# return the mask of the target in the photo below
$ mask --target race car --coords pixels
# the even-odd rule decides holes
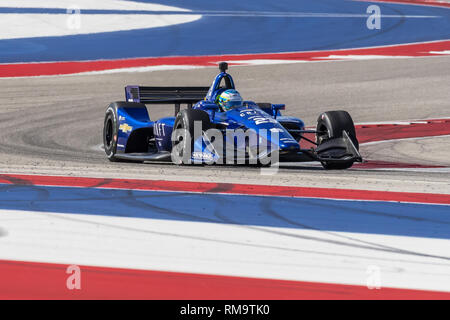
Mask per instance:
[[[272,165],[276,163],[289,162],[319,161],[325,169],[345,169],[362,160],[352,117],[345,111],[328,111],[319,115],[315,130],[307,130],[303,121],[295,117],[281,115],[281,110],[285,109],[285,104],[257,103],[242,99],[235,87],[233,79],[227,71],[229,65],[223,61],[219,66],[220,71],[210,87],[157,87],[130,85],[125,87],[125,101],[111,103],[107,108],[104,121],[103,138],[105,152],[110,161],[128,161],[132,162],[167,161],[180,165],[185,164],[241,164]],[[146,105],[173,104],[175,111],[174,116],[151,120]],[[307,141],[315,147],[302,148],[303,141]],[[306,137],[307,134],[315,134],[315,140]]]

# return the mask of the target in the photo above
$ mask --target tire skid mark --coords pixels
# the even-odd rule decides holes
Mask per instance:
[[[13,176],[2,174],[0,176],[0,182],[1,180],[5,180],[8,182],[12,185],[33,185],[35,184],[28,179],[16,176]]]
[[[196,221],[202,221],[219,222],[205,216],[204,208],[200,215],[190,214],[181,210],[174,210],[166,207],[172,204],[171,199],[162,204],[149,203],[148,200],[165,198],[166,199],[176,198],[174,199],[179,202],[180,198],[187,197],[192,201],[199,203],[198,200],[202,198],[201,194],[183,193],[178,192],[174,193],[161,192],[155,193],[132,190],[104,189],[100,189],[96,192],[86,193],[87,189],[76,189],[66,188],[60,189],[36,187],[30,188],[28,185],[24,190],[38,191],[38,197],[12,198],[0,199],[0,202],[9,205],[16,203],[24,206],[31,203],[35,206],[40,206],[53,203],[67,203],[68,206],[75,202],[92,201],[98,201],[93,206],[103,207],[102,203],[109,203],[112,201],[120,201],[124,206],[119,214],[124,217],[124,208],[131,207],[140,209],[144,212],[149,209],[153,209],[155,213],[161,214],[181,219],[188,219],[192,218]],[[353,215],[364,215],[382,217],[410,221],[419,223],[424,222],[447,225],[450,224],[450,222],[418,216],[412,216],[397,214],[372,209],[359,206],[352,206],[351,203],[339,201],[339,204],[332,200],[325,200],[320,202],[312,199],[302,198],[299,203],[299,198],[284,198],[280,199],[255,195],[250,197],[255,203],[259,203],[262,211],[274,215],[274,212],[268,211],[273,204],[273,200],[288,204],[292,207],[296,207],[300,204],[312,207],[312,211],[325,212],[339,210],[347,211]],[[226,207],[227,202],[221,200],[224,198],[234,201],[239,201],[239,197],[234,196],[230,199],[228,195],[223,195],[207,194],[205,205],[207,210],[211,210],[211,205],[208,201],[219,202],[212,207],[222,206]],[[7,185],[8,190],[24,191],[23,186]],[[151,210],[148,215],[139,213],[136,217],[154,218]],[[294,226],[297,222],[284,217],[284,222]],[[92,214],[96,213],[87,211],[79,213]],[[256,222],[255,217],[249,222],[251,224]],[[298,224],[299,227],[309,227],[302,224]],[[202,205],[197,205],[198,209],[202,209]],[[116,211],[112,210],[115,212],[106,215],[115,215]],[[283,221],[279,215],[277,219]],[[68,197],[66,191],[71,193]],[[52,191],[57,192],[52,195]],[[192,212],[192,207],[188,207]]]
[[[35,186],[32,182],[26,179],[22,179],[14,176],[0,175],[0,182],[1,184],[1,180],[5,180],[9,182],[9,185],[4,185],[0,184],[0,191],[10,192],[9,191],[17,190],[17,188],[24,188],[24,187],[29,189],[37,194],[37,200],[44,201],[49,199],[50,193],[47,189],[39,186]]]
[[[210,186],[212,187],[206,191],[209,193],[225,193],[229,192],[233,190],[233,185],[226,183],[218,183],[214,186]]]
[[[168,216],[184,219],[188,218],[189,219],[193,219],[193,221],[218,223],[219,221],[212,219],[198,216],[183,212],[148,203],[140,200],[131,192],[130,193],[128,198],[121,199],[122,202],[128,206],[134,207],[142,209],[150,209],[157,213]]]
[[[99,188],[109,184],[112,183],[113,180],[110,178],[105,178],[101,180],[96,183],[95,183],[90,187],[93,188]]]
[[[95,160],[97,161],[102,158],[97,154],[92,152],[88,153],[84,149],[74,148],[69,144],[57,142],[56,140],[61,139],[61,136],[66,137],[68,133],[73,134],[72,130],[69,131],[65,129],[68,126],[76,129],[75,124],[84,123],[92,119],[88,112],[80,112],[81,117],[70,112],[69,118],[72,120],[67,120],[67,110],[59,107],[55,108],[53,103],[51,106],[42,108],[42,112],[34,113],[36,115],[32,122],[15,117],[11,122],[2,125],[2,129],[6,132],[12,132],[7,138],[0,141],[0,147],[5,153],[20,154],[36,157],[53,158],[61,160],[65,160],[69,159],[74,160]],[[60,127],[60,135],[51,134],[47,137],[45,133],[57,132]],[[12,113],[17,115],[17,111]]]
[[[450,205],[450,195],[446,194],[407,192],[368,190],[348,189],[288,186],[239,184],[226,183],[230,185],[229,191],[222,191],[223,194],[285,197],[330,199],[339,200],[353,200],[395,202]],[[110,184],[104,184],[102,188],[117,189],[125,190],[129,189],[145,191],[157,191],[205,194],[214,194],[207,191],[216,187],[217,183],[205,182],[171,181],[159,180],[114,179],[113,179]],[[26,179],[28,184],[32,182],[35,186],[76,187],[87,188],[104,180],[100,178],[88,178],[64,176],[60,176],[4,175],[0,174],[0,185],[2,180],[7,183],[11,184],[10,178]],[[15,182],[21,183],[21,181],[16,179]]]
[[[109,194],[113,191],[118,191],[115,193],[122,193],[125,191],[123,190],[107,189],[101,189],[100,192],[111,197],[89,197],[81,196],[78,198],[63,198],[51,199],[47,198],[43,199],[32,199],[34,200],[26,199],[0,199],[0,202],[17,202],[21,202],[25,203],[30,201],[39,202],[57,202],[80,201],[105,201],[125,199],[129,199],[129,196],[118,196],[115,194]],[[180,196],[172,193],[166,194],[150,194],[134,196],[132,197],[144,199],[151,198],[171,197]],[[17,189],[22,187],[15,185],[7,185],[1,188],[0,186],[0,191],[6,190],[5,191]],[[38,187],[34,188],[30,188],[30,190],[35,190],[40,188]],[[77,193],[76,188],[72,193]],[[132,190],[125,190],[126,191],[134,191]]]
[[[419,256],[423,257],[440,259],[445,260],[450,260],[450,258],[446,257],[418,253],[394,248],[395,249],[387,249],[370,246],[361,245],[353,244],[341,241],[330,240],[322,238],[302,235],[294,234],[287,232],[271,230],[264,228],[253,226],[248,225],[236,222],[217,212],[216,211],[215,216],[216,216],[226,223],[235,225],[240,227],[246,229],[284,236],[301,239],[322,242],[338,245],[347,246],[355,248],[372,250],[377,251],[408,255]],[[367,259],[373,259],[373,257],[367,256],[356,255],[342,254],[337,254],[329,252],[324,254],[336,256],[349,257],[355,257]],[[377,260],[396,261],[400,261],[412,263],[422,263],[414,261],[394,259],[388,259],[376,257]],[[436,264],[432,263],[432,265],[442,265],[447,266],[450,264]],[[310,253],[316,253],[316,251],[307,251]],[[293,250],[290,248],[283,248],[287,250]],[[321,230],[310,229],[310,230],[321,231]],[[303,253],[306,250],[302,250]],[[358,239],[354,239],[358,241]]]
[[[352,44],[359,41],[377,37],[378,36],[382,34],[384,34],[396,29],[397,28],[404,24],[406,20],[404,16],[406,15],[403,12],[392,7],[389,7],[389,9],[395,12],[400,16],[402,16],[399,20],[398,22],[387,28],[383,28],[376,32],[366,36],[358,37],[342,42],[336,42],[331,44],[327,44],[326,46],[315,47],[310,50],[329,50],[330,48],[337,47],[351,47],[351,43]],[[380,5],[382,7],[386,7],[381,4]],[[335,53],[339,55],[339,52]]]
[[[254,248],[258,248],[278,250],[288,251],[289,252],[318,254],[327,256],[331,255],[347,257],[355,257],[355,255],[344,254],[340,254],[325,252],[298,249],[275,246],[256,244],[245,242],[235,241],[204,237],[199,236],[185,235],[177,233],[163,232],[154,230],[142,229],[130,227],[122,226],[110,223],[106,223],[81,219],[54,214],[42,212],[36,213],[47,217],[70,221],[83,223],[123,230],[142,233],[151,234],[161,236],[175,237],[176,238],[204,241],[216,243],[232,245],[242,246]]]
[[[268,200],[264,199],[263,202],[267,202],[261,205],[262,210],[263,210],[270,215],[295,226],[299,226],[303,228],[312,230],[322,232],[326,234],[345,239],[361,243],[370,245],[376,247],[366,247],[369,249],[381,250],[396,253],[409,254],[423,256],[428,257],[432,257],[441,259],[450,260],[450,257],[431,255],[416,252],[397,248],[376,243],[355,238],[329,231],[320,229],[312,226],[303,224],[292,220],[279,214],[276,210],[272,208],[272,204]],[[358,245],[354,247],[360,247]]]
[[[88,221],[83,219],[65,216],[53,213],[37,212],[36,214],[48,217],[90,224],[123,230],[165,236],[202,241],[206,241],[216,243],[249,247],[254,248],[261,248],[275,250],[281,250],[291,252],[317,254],[327,256],[352,257],[361,257],[365,259],[374,259],[370,257],[346,254],[336,254],[332,252],[323,252],[315,250],[303,250],[295,248],[288,248],[277,246],[254,244],[246,242],[225,240],[218,239],[216,238],[185,235],[179,233],[163,232],[155,230],[148,230],[136,228],[117,225],[110,223],[100,223],[96,221]],[[411,263],[417,263],[431,265],[441,265],[436,263],[424,262],[417,262],[405,261]],[[394,261],[401,261],[398,259],[376,258],[379,260]],[[235,227],[244,228],[248,228],[250,227],[232,223]],[[254,228],[260,231],[268,232],[261,228]],[[222,196],[218,195],[215,200],[220,200]],[[222,219],[222,223],[227,220],[226,218]],[[218,201],[219,205],[220,201]]]
[[[0,238],[8,236],[8,231],[5,229],[1,227],[0,228]]]
[[[101,226],[116,229],[149,234],[185,239],[204,241],[215,243],[233,245],[255,248],[269,249],[274,250],[280,250],[289,252],[300,253],[314,254],[326,256],[330,256],[354,258],[360,258],[372,260],[374,257],[367,256],[329,252],[314,250],[306,250],[302,249],[281,247],[279,246],[264,245],[252,243],[203,237],[187,235],[176,233],[163,232],[154,230],[142,229],[117,225],[115,224],[92,221],[76,218],[41,212],[37,213],[52,218],[89,224],[97,226]],[[398,259],[381,258],[377,257],[376,260],[389,261],[394,261],[427,265],[440,266],[449,266],[446,264],[426,261],[414,261]],[[236,227],[242,227],[247,228],[247,226],[240,224],[235,224]]]
[[[287,232],[275,230],[267,230],[269,229],[249,225],[232,220],[225,214],[221,214],[220,210],[215,211],[214,215],[226,223],[238,225],[244,228],[254,230],[290,237],[322,242],[328,243],[336,245],[347,246],[357,248],[373,250],[393,253],[418,256],[446,260],[450,261],[450,257],[426,254],[387,246],[350,237],[323,230],[300,223],[291,220],[278,214],[276,211],[271,208],[270,202],[266,200],[267,203],[261,203],[261,209],[269,215],[276,218],[289,223],[294,226],[300,227],[305,229],[317,231],[330,235],[348,240],[359,242],[364,244],[353,244],[346,242],[326,239],[324,238],[294,234]]]
[[[430,222],[440,224],[449,224],[450,226],[450,221],[444,221],[426,218],[424,217],[416,217],[404,215],[396,214],[365,209],[361,208],[357,208],[351,207],[345,204],[345,202],[341,203],[338,205],[331,202],[324,202],[319,205],[315,202],[312,201],[305,197],[304,202],[312,205],[319,206],[322,208],[330,208],[335,209],[342,208],[346,208],[353,213],[358,214],[365,214],[393,218],[403,220],[407,220],[419,222]],[[285,201],[291,201],[290,200]]]

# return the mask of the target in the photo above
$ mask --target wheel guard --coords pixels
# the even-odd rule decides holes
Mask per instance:
[[[326,141],[320,145],[315,149],[317,160],[325,162],[347,162],[349,161],[362,162],[362,158],[346,131],[343,131],[342,137],[330,139]]]

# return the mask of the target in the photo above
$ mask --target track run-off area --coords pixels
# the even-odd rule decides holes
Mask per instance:
[[[0,284],[0,299],[450,299],[450,90],[450,10],[447,2],[417,1],[287,1],[285,5],[269,1],[242,3],[231,1],[225,9],[214,2],[169,0],[157,5],[149,1],[75,1],[81,12],[81,29],[66,29],[67,9],[74,1],[20,1],[5,1],[0,4],[0,25],[22,18],[26,25],[11,32],[0,31]],[[243,166],[178,166],[162,163],[109,163],[102,149],[103,116],[108,102],[123,100],[123,87],[128,84],[163,86],[207,86],[213,80],[219,61],[228,61],[238,90],[245,99],[287,104],[283,114],[299,117],[313,128],[321,111],[345,109],[353,116],[364,162],[344,171],[326,171],[317,163],[289,163],[262,169]],[[367,6],[374,4],[381,8],[381,30],[370,30],[366,28]],[[80,267],[81,289],[70,290],[67,286],[68,266]],[[149,106],[150,119],[173,115],[173,106]]]

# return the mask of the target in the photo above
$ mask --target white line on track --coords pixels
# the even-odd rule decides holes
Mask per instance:
[[[381,121],[371,122],[360,122],[354,124],[356,125],[385,125],[387,124],[400,125],[421,124],[425,124],[432,120],[445,120],[450,119],[450,117],[442,116],[438,116],[440,117],[426,118],[422,119],[418,119],[396,120]]]
[[[365,168],[362,170],[368,170],[387,171],[403,171],[414,172],[433,173],[450,173],[450,168],[448,167],[444,167],[446,168],[375,168],[365,169]]]
[[[367,14],[343,13],[323,13],[301,12],[288,13],[288,12],[279,13],[261,12],[241,12],[237,11],[228,13],[224,12],[207,13],[199,12],[202,16],[239,17],[273,17],[280,18],[278,17],[287,18],[367,18],[371,15]],[[432,18],[442,18],[442,16],[418,15],[396,15],[382,14],[377,17],[384,18],[421,18],[425,19]]]
[[[408,141],[420,140],[424,140],[436,138],[446,137],[450,137],[450,135],[438,135],[436,136],[416,137],[406,138],[392,139],[377,141],[361,143],[360,145],[363,146],[373,145],[391,142]]]

